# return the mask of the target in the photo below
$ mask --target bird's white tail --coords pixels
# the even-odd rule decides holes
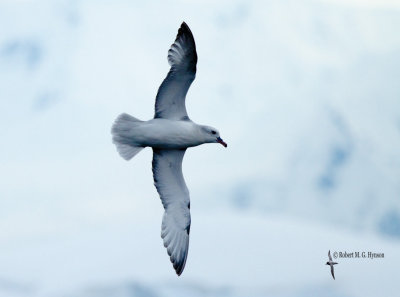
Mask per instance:
[[[111,130],[113,142],[116,146],[120,156],[126,160],[130,160],[132,158],[144,148],[144,147],[136,145],[132,136],[134,135],[134,129],[142,122],[134,117],[124,113],[119,115],[115,121],[113,125]]]

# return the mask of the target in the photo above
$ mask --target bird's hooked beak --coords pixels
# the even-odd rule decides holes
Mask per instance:
[[[227,143],[226,143],[219,137],[217,137],[217,142],[221,144],[225,147],[227,147]]]

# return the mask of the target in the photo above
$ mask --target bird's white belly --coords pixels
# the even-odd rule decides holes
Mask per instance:
[[[198,128],[192,121],[181,121],[162,119],[155,119],[141,123],[134,136],[135,141],[142,146],[146,146],[163,149],[177,149],[195,146],[203,143],[198,132]]]

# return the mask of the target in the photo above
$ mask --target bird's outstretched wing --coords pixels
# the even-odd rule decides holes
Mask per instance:
[[[159,88],[156,99],[155,108],[155,118],[163,118],[177,120],[182,120],[189,119],[186,111],[185,100],[186,95],[191,84],[195,78],[196,72],[197,56],[195,42],[192,34],[187,24],[183,22],[179,30],[175,41],[171,46],[168,52],[168,61],[171,67],[169,72]]]
[[[182,172],[182,161],[186,150],[161,150],[153,148],[153,160],[152,164],[154,183],[160,196],[163,205],[165,210],[162,223],[161,237],[162,237],[170,259],[177,274],[180,275],[184,269],[188,253],[190,225],[191,224],[190,211],[190,205],[189,192],[185,183]]]
[[[332,259],[330,251],[330,249],[328,253],[329,261],[332,261]]]
[[[329,265],[331,266],[331,273],[333,277],[333,279],[335,279],[334,272],[334,266],[333,265]]]

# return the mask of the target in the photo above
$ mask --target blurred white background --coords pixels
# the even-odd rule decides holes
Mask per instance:
[[[326,0],[294,1],[56,1],[2,0],[0,4],[0,241],[0,296],[111,296],[115,297],[196,296],[397,296],[400,286],[397,280],[400,251],[400,1]],[[153,117],[155,93],[168,71],[167,52],[182,21],[187,22],[195,37],[199,59],[196,78],[187,96],[188,115],[196,122],[217,127],[228,146],[208,145],[188,150],[184,162],[184,174],[191,193],[192,228],[188,261],[183,276],[176,277],[160,238],[160,229],[163,210],[154,186],[151,171],[152,150],[146,149],[128,163],[119,157],[111,141],[110,128],[119,113],[126,112],[145,121]],[[325,264],[328,250],[385,252],[385,259],[338,259],[335,282]]]

